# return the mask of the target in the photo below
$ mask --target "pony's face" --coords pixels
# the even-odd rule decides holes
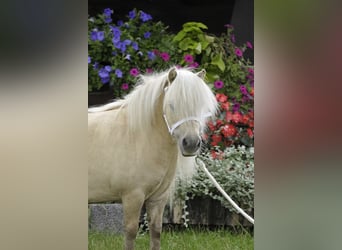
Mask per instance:
[[[200,105],[206,102],[203,100],[198,101],[200,98],[193,93],[183,93],[186,92],[192,92],[193,89],[189,88],[182,89],[182,92],[171,88],[178,88],[173,84],[173,82],[177,76],[176,70],[170,70],[168,77],[168,86],[165,91],[164,114],[164,118],[170,133],[176,140],[180,150],[183,156],[194,156],[199,152],[201,145],[202,139],[201,135],[203,131],[203,126],[205,122],[202,116],[203,111]],[[190,75],[190,82],[202,81],[205,71],[198,72],[200,73]],[[184,82],[184,84],[192,84],[190,83]],[[178,82],[174,84],[182,84]],[[172,92],[169,95],[168,91]]]
[[[197,154],[201,146],[201,128],[200,121],[194,119],[194,117],[186,118],[179,116],[176,112],[174,103],[169,103],[165,109],[164,114],[165,119],[169,126],[169,131],[172,136],[176,139],[181,152],[183,156],[193,156]]]

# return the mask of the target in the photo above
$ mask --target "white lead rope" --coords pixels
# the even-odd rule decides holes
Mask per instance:
[[[241,209],[230,197],[222,188],[208,170],[205,165],[203,161],[197,157],[196,158],[196,162],[200,164],[203,170],[216,187],[222,194],[232,205],[238,212],[239,213],[240,213],[250,222],[254,225],[254,219]]]

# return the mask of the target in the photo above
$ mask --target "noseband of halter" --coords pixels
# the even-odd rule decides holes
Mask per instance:
[[[200,119],[196,117],[192,116],[190,117],[184,118],[178,121],[172,125],[170,127],[170,125],[167,120],[165,113],[164,112],[163,117],[165,122],[167,126],[169,133],[170,133],[172,137],[173,135],[174,130],[180,126],[184,123],[188,121],[195,121],[199,123],[200,125]],[[211,115],[211,113],[206,113],[203,117],[203,118],[210,117]]]

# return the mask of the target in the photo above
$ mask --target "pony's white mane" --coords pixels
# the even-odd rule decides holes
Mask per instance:
[[[215,114],[217,109],[217,103],[215,97],[206,83],[189,69],[176,69],[177,75],[173,82],[169,85],[167,77],[169,70],[158,74],[154,74],[140,77],[139,85],[135,89],[134,91],[125,98],[127,106],[127,111],[130,128],[135,130],[140,128],[145,129],[151,128],[154,118],[156,105],[161,95],[165,93],[163,105],[164,110],[166,105],[172,104],[174,108],[174,112],[181,118],[193,116],[200,118],[205,122],[204,114],[208,113]],[[165,86],[168,89],[165,91]]]
[[[180,118],[184,118],[192,116],[198,117],[204,123],[206,119],[204,115],[208,113],[215,115],[217,108],[217,103],[215,97],[205,82],[198,76],[189,69],[176,69],[177,76],[172,83],[168,86],[168,74],[169,70],[160,73],[156,73],[148,75],[140,75],[138,82],[134,90],[123,99],[105,105],[100,107],[89,109],[88,112],[98,112],[126,107],[129,128],[134,131],[141,129],[143,130],[152,128],[155,117],[156,106],[161,95],[165,93],[163,107],[172,104],[176,113]],[[168,89],[165,91],[165,86]]]

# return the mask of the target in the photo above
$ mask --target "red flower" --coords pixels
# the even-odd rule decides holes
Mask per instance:
[[[216,127],[218,128],[223,125],[223,121],[219,119],[217,119],[216,122]]]
[[[232,115],[232,119],[234,123],[239,123],[242,119],[242,115],[240,113],[236,112]]]
[[[232,119],[232,113],[228,111],[227,113],[226,111],[226,117],[225,117],[227,122],[230,122]]]
[[[225,95],[221,93],[217,93],[216,96],[217,101],[221,103],[223,103],[227,101],[228,99],[229,98]]]
[[[221,108],[226,111],[230,110],[229,109],[230,103],[228,102],[224,102],[226,103],[221,103]]]
[[[245,114],[245,115],[242,116],[242,118],[241,122],[244,124],[248,124],[249,120],[249,116]]]
[[[156,49],[154,49],[153,52],[154,54],[159,56],[160,54],[160,52]]]
[[[219,142],[223,141],[222,140],[222,136],[217,134],[213,134],[211,138],[212,140],[211,145],[213,146],[217,146]]]
[[[217,152],[213,150],[211,152],[211,156],[213,159],[217,159],[222,160],[223,158],[223,152]]]
[[[237,131],[234,125],[230,124],[226,124],[228,125],[223,126],[222,131],[221,129],[222,134],[226,137],[235,136],[237,133]]]
[[[208,124],[207,124],[210,130],[211,131],[215,131],[215,126],[212,121],[209,121]]]
[[[252,119],[248,124],[248,125],[250,128],[254,128],[254,121]]]
[[[251,138],[255,135],[254,134],[251,128],[248,128],[247,131],[248,136]]]

